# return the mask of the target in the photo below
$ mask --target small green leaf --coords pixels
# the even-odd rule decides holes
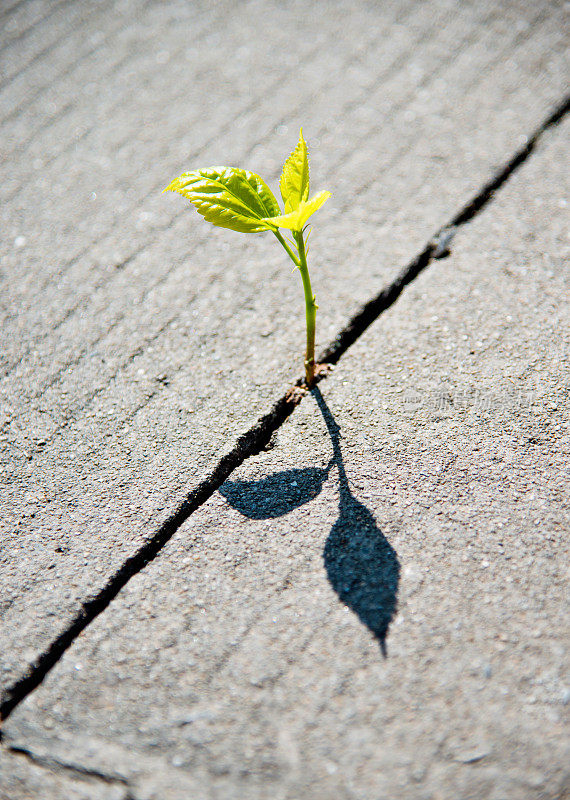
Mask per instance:
[[[331,196],[330,191],[321,191],[315,195],[309,200],[305,201],[301,201],[297,209],[287,214],[264,220],[271,226],[287,228],[293,231],[301,231],[305,225],[309,217],[319,209]]]
[[[280,214],[280,207],[275,197],[263,179],[254,173],[240,169],[222,166],[218,166],[185,173],[170,183],[164,191],[178,192],[190,201],[205,219],[215,225],[240,232],[253,233],[270,230],[273,226],[264,221]]]
[[[301,127],[300,133],[299,142],[284,164],[280,182],[281,193],[285,207],[286,214],[297,209],[300,203],[308,199],[309,191],[309,169],[307,145],[303,137]]]

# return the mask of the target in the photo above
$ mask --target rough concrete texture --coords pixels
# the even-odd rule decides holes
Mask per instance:
[[[47,765],[35,763],[23,754],[8,753],[2,750],[0,754],[0,797],[4,800],[12,800],[12,798],[28,798],[38,800],[128,800],[128,789],[124,784],[96,776],[65,770],[54,762]]]
[[[272,448],[246,461],[208,502],[190,517],[155,560],[136,576],[68,651],[40,687],[17,708],[5,726],[5,742],[57,762],[122,778],[136,800],[179,798],[320,798],[442,800],[558,800],[568,793],[567,663],[568,467],[568,173],[559,167],[568,161],[569,122],[547,132],[535,152],[480,215],[458,232],[450,258],[433,263],[352,347],[333,372],[280,429]]]
[[[319,214],[310,252],[319,312],[319,343],[330,341],[357,306],[381,288],[524,141],[559,102],[567,84],[563,7],[557,2],[438,2],[281,4],[257,1],[246,3],[21,3],[3,13],[0,98],[3,122],[1,177],[1,350],[5,373],[0,382],[2,429],[2,575],[1,684],[9,688],[90,599],[157,528],[235,441],[302,372],[303,320],[300,284],[273,240],[212,230],[177,197],[160,196],[160,188],[183,169],[220,162],[251,167],[276,186],[280,165],[303,123],[311,147],[314,188],[331,188],[335,197]]]

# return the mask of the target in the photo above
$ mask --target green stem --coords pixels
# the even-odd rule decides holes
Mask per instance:
[[[274,234],[284,248],[291,259],[298,268],[300,266],[300,262],[298,257],[294,253],[286,241],[278,230],[272,229]]]
[[[295,231],[294,237],[297,244],[299,255],[299,262],[298,266],[302,279],[305,299],[306,315],[307,343],[305,362],[305,372],[307,385],[310,389],[314,383],[315,371],[315,343],[316,311],[318,307],[315,301],[315,297],[312,291],[306,257],[305,244],[302,231]]]

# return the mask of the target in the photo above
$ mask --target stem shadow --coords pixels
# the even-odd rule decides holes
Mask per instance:
[[[219,490],[229,504],[242,514],[252,519],[268,519],[282,516],[313,499],[320,493],[333,465],[337,468],[339,480],[339,514],[325,542],[323,553],[324,564],[329,582],[342,602],[352,610],[377,638],[383,655],[387,656],[386,637],[390,623],[396,613],[400,568],[396,552],[385,538],[368,508],[354,497],[350,489],[340,446],[340,429],[317,386],[311,391],[324,418],[332,442],[333,456],[325,468],[309,467],[282,471],[256,481],[226,481]]]
[[[389,625],[396,612],[400,567],[396,552],[385,538],[368,508],[355,498],[350,489],[340,447],[340,429],[319,390],[316,386],[312,391],[327,426],[333,447],[333,460],[336,464],[339,478],[339,515],[327,538],[323,553],[325,567],[329,581],[343,603],[348,606],[369,629],[379,642],[383,655],[387,656],[386,639]]]

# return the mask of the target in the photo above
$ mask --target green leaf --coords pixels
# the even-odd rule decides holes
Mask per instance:
[[[285,162],[280,180],[280,187],[286,214],[297,209],[300,203],[308,199],[309,191],[309,169],[307,145],[303,137],[301,127],[300,133],[299,142],[291,154]]]
[[[270,230],[273,226],[264,221],[280,214],[280,207],[275,197],[263,179],[254,173],[240,169],[222,166],[218,166],[185,173],[170,183],[163,192],[173,191],[181,194],[191,202],[205,219],[215,225],[240,232],[254,233]]]
[[[315,195],[308,201],[301,201],[297,209],[287,214],[276,216],[270,219],[265,220],[268,224],[274,227],[281,227],[289,229],[293,231],[301,231],[305,225],[309,217],[319,209],[331,196],[330,191],[321,191]]]

